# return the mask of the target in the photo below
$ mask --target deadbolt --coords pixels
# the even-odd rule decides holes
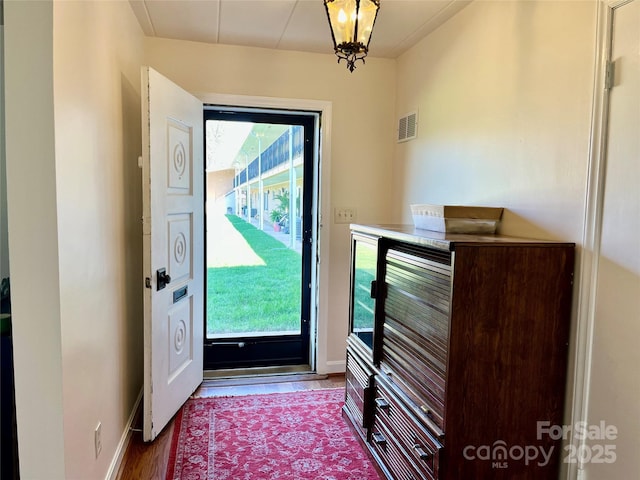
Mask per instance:
[[[158,291],[164,289],[171,281],[171,277],[166,272],[166,268],[161,268],[163,269],[158,269],[156,273],[157,279],[157,289]]]

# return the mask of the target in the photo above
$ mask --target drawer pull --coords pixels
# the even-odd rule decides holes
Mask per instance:
[[[378,433],[373,433],[372,438],[373,436],[373,441],[378,445],[382,447],[386,447],[387,442],[386,439],[382,433],[376,432]]]
[[[379,397],[375,399],[376,406],[382,410],[388,412],[390,408],[390,405],[387,400],[381,397]]]
[[[434,415],[431,409],[424,405],[421,405],[420,408],[426,415],[430,420],[435,421]]]
[[[419,444],[415,444],[414,447],[413,447],[419,458],[423,461],[429,461],[431,457],[431,455],[422,448]]]

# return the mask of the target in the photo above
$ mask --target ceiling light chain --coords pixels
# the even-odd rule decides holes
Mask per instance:
[[[355,62],[361,59],[363,63],[368,53],[368,48],[373,28],[380,5],[380,0],[324,0],[333,40],[335,52],[338,58],[338,63],[343,59],[347,61],[347,67],[351,73],[355,68]]]

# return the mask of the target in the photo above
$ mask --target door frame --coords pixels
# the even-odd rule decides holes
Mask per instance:
[[[318,213],[312,224],[312,252],[313,258],[311,269],[310,355],[309,364],[312,370],[319,374],[334,373],[344,371],[344,362],[327,362],[328,340],[328,313],[329,299],[327,286],[329,281],[329,264],[328,260],[330,247],[330,183],[332,102],[319,100],[278,98],[209,93],[196,93],[195,96],[201,100],[205,106],[214,106],[218,108],[249,109],[253,112],[257,109],[305,112],[318,112],[321,119],[316,124],[315,136],[320,140],[316,143],[314,155],[319,159],[314,164],[315,190],[313,211]]]
[[[313,253],[317,242],[313,236],[313,227],[317,204],[318,179],[316,175],[319,160],[317,147],[319,140],[317,136],[320,119],[320,112],[229,107],[203,105],[205,130],[207,121],[240,122],[249,122],[255,125],[266,125],[273,124],[300,127],[303,132],[303,171],[302,180],[303,196],[300,200],[302,222],[300,234],[301,241],[300,312],[299,333],[268,334],[252,336],[240,333],[222,338],[209,338],[207,334],[207,320],[204,326],[204,370],[218,370],[283,367],[306,367],[307,371],[312,371],[311,362],[314,357],[313,350],[316,344],[311,341],[310,317],[313,301],[311,297],[311,281],[317,256]],[[205,302],[209,307],[208,288],[208,275],[205,275]],[[204,139],[204,150],[208,150],[206,133]],[[264,209],[260,202],[259,212],[264,216]],[[209,245],[206,233],[205,252]],[[205,203],[208,191],[205,186]],[[237,348],[244,344],[246,348]]]

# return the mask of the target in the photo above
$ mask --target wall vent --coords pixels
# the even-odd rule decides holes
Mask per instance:
[[[399,119],[398,124],[398,131],[397,142],[404,142],[416,138],[417,134],[417,112],[411,112],[404,116]]]

